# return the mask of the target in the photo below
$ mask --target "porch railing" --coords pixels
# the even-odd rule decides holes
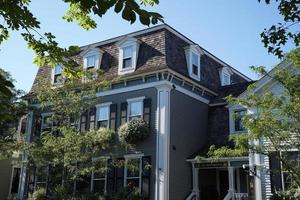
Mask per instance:
[[[248,193],[233,193],[232,191],[228,191],[227,195],[225,196],[223,200],[248,200]]]
[[[233,195],[233,199],[236,200],[248,200],[248,193],[234,193]]]

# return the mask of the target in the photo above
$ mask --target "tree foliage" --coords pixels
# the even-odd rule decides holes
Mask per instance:
[[[279,2],[278,7],[279,14],[283,16],[284,23],[281,22],[271,26],[270,28],[266,28],[261,34],[262,41],[265,47],[267,48],[268,52],[273,54],[281,58],[284,56],[283,48],[290,40],[295,46],[299,46],[300,42],[300,0],[276,0],[276,2]],[[266,4],[270,4],[272,0],[264,0]],[[263,0],[257,0],[260,2]]]

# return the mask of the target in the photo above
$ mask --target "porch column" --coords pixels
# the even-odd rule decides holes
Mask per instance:
[[[27,187],[25,187],[27,183],[26,182],[26,178],[27,174],[26,173],[27,169],[26,164],[23,163],[21,169],[20,175],[20,179],[18,188],[18,192],[17,197],[20,199],[24,199],[25,189]],[[27,118],[26,131],[25,141],[29,143],[31,139],[32,131],[33,116],[33,112],[31,111],[27,114]],[[23,153],[22,157],[22,161],[27,161],[28,157],[24,152],[21,153]]]
[[[228,192],[231,192],[233,194],[235,190],[234,188],[235,184],[234,169],[234,167],[230,166],[228,168],[228,174],[229,188]]]
[[[193,191],[196,195],[196,200],[199,200],[200,198],[199,183],[199,170],[197,167],[196,169],[193,163]]]

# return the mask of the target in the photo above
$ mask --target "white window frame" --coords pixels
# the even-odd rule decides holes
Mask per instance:
[[[128,186],[127,185],[127,179],[128,181],[127,173],[128,169],[127,167],[127,163],[129,160],[138,159],[139,159],[139,177],[129,177],[129,179],[139,179],[139,186],[138,190],[141,194],[142,178],[142,159],[144,155],[145,154],[127,154],[129,155],[124,155],[125,160],[124,173],[124,187]]]
[[[201,55],[203,54],[202,51],[199,46],[195,45],[191,45],[185,48],[185,50],[186,60],[188,68],[189,76],[194,79],[198,81],[202,80],[201,79]],[[194,54],[198,56],[198,65],[197,63],[198,69],[198,73],[197,75],[193,73],[193,63],[192,59],[193,55]]]
[[[100,69],[102,59],[103,51],[100,49],[96,48],[92,48],[87,50],[82,53],[83,59],[83,66],[84,70],[86,70],[90,67],[92,66],[89,66],[88,65],[88,58],[90,57],[94,57],[94,65],[93,67],[96,69]]]
[[[240,133],[244,133],[248,131],[245,129],[246,130],[236,131],[235,128],[235,120],[234,116],[235,112],[241,111],[245,111],[246,115],[248,112],[247,108],[243,107],[238,105],[239,106],[234,106],[230,108],[229,109],[229,126],[230,134]]]
[[[91,186],[90,191],[93,192],[94,190],[94,181],[99,181],[97,180],[101,181],[101,180],[103,181],[104,179],[105,183],[104,190],[104,194],[107,194],[107,172],[105,173],[105,177],[103,178],[94,178],[94,171],[92,172],[91,181]],[[92,158],[93,163],[94,162],[100,159],[104,159],[106,162],[106,168],[108,168],[108,163],[109,157],[105,156],[100,157]]]
[[[111,102],[105,102],[107,103],[103,103],[96,105],[96,127],[98,127],[98,121],[100,121],[99,118],[100,116],[99,115],[100,109],[104,107],[108,107],[108,123],[107,128],[109,128],[110,120],[110,105],[113,103]]]
[[[138,58],[138,54],[140,43],[136,38],[126,37],[125,38],[117,43],[119,50],[118,74],[121,75],[122,75],[134,72],[136,69],[137,62]],[[132,57],[131,55],[132,63],[132,67],[128,68],[123,68],[123,65],[124,53],[123,49],[128,47],[131,47],[132,49]],[[129,58],[128,56],[127,58]]]
[[[130,119],[130,117],[134,117],[138,115],[131,116],[130,114],[131,108],[131,103],[140,102],[141,102],[141,118],[143,118],[144,110],[144,102],[145,96],[140,97],[135,98],[127,99],[128,106],[127,107],[127,121],[131,120]]]
[[[232,70],[231,71],[228,67],[224,67],[221,69],[220,76],[220,81],[222,86],[231,85],[231,77],[233,73]],[[227,75],[229,78],[229,82],[230,83],[226,82],[225,76]]]
[[[48,185],[49,171],[49,165],[43,167],[46,167],[47,172],[46,173],[46,181],[39,181],[38,183],[37,179],[38,178],[36,174],[35,173],[34,182],[34,191],[36,191],[37,187],[38,184],[45,184],[45,189],[46,189]],[[35,169],[38,170],[38,168]]]
[[[48,112],[50,113],[42,113],[41,116],[42,116],[41,123],[41,131],[40,129],[41,133],[43,129],[48,127],[43,127],[45,126],[44,122],[44,118],[46,117],[50,117],[55,113],[51,112]],[[53,121],[51,125],[51,129],[52,131],[54,127],[53,126]]]
[[[63,81],[59,82],[55,82],[55,74],[56,76],[55,72],[55,68],[61,66],[59,67],[61,67],[61,71],[63,72],[63,65],[59,64],[58,64],[54,66],[54,68],[52,68],[51,73],[51,81],[52,85],[60,85],[64,82]],[[62,77],[62,73],[60,74]]]

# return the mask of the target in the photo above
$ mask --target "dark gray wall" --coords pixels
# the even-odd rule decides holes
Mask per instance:
[[[186,95],[172,89],[171,95],[170,106],[170,175],[170,199],[175,200],[183,200],[191,192],[192,186],[192,171],[191,164],[185,160],[203,147],[207,139],[207,127],[208,109],[208,105]]]
[[[117,127],[119,127],[120,123],[121,103],[127,101],[127,99],[139,97],[144,96],[147,98],[151,98],[151,119],[150,123],[151,131],[150,137],[136,146],[136,150],[142,152],[140,153],[144,153],[145,156],[151,156],[151,163],[152,167],[150,185],[151,183],[150,190],[150,199],[154,199],[155,189],[155,178],[156,156],[156,135],[155,124],[156,118],[157,96],[157,92],[156,88],[150,88],[148,89],[138,90],[131,92],[122,93],[114,95],[106,96],[99,99],[99,103],[111,102],[117,104]]]

